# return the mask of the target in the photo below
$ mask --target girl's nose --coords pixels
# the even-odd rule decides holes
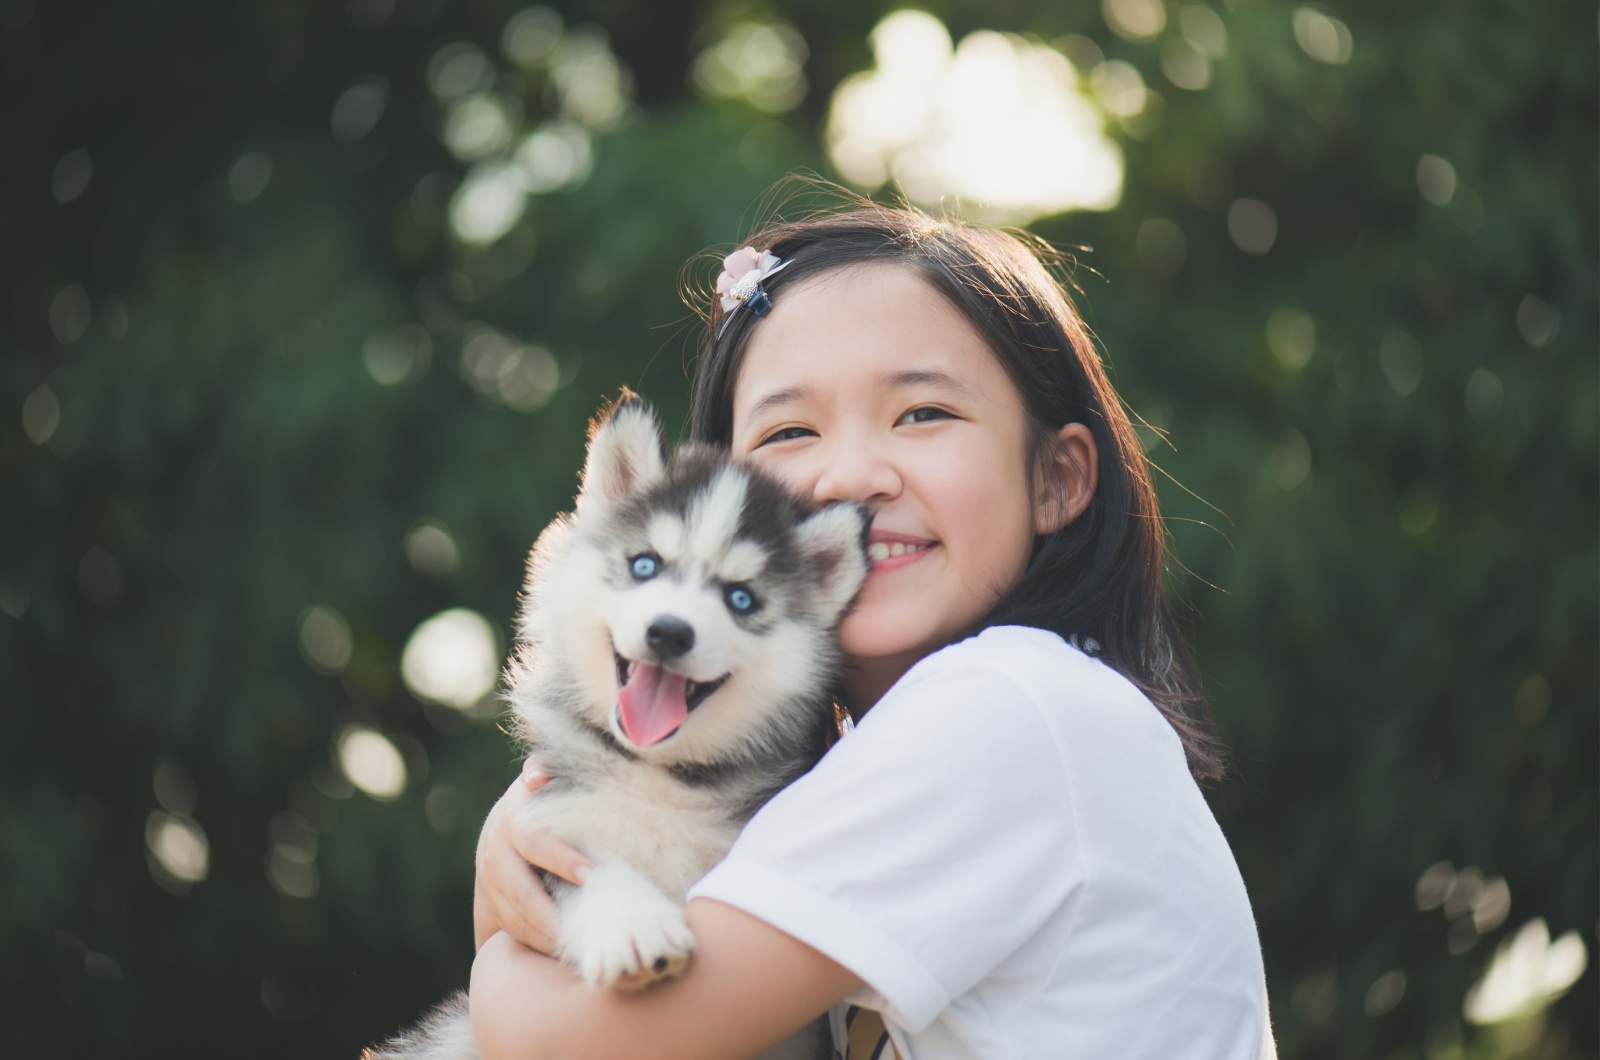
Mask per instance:
[[[847,501],[875,505],[898,495],[903,485],[899,472],[878,448],[870,443],[859,440],[840,439],[838,444],[831,447],[813,488],[813,499],[820,503]]]

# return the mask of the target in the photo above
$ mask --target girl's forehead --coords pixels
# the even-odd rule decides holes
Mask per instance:
[[[772,309],[752,331],[734,390],[734,415],[745,413],[770,390],[848,380],[857,383],[919,371],[937,371],[975,386],[994,376],[1005,377],[986,342],[956,307],[913,269],[889,264],[869,264],[834,270],[801,280],[774,297]]]

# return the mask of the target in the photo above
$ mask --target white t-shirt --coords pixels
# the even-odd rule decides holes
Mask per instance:
[[[1121,675],[1047,631],[1014,626],[992,628],[919,661],[817,766],[758,812],[725,859],[689,892],[735,906],[803,941],[856,973],[867,985],[849,1001],[879,1011],[905,1060],[1093,1058],[1127,1060],[1266,1060],[1275,1056],[1258,938],[1247,896],[1229,847],[1189,772],[1178,736],[1152,703]]]

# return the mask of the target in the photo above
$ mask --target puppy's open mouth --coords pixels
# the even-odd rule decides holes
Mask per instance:
[[[627,659],[614,652],[619,686],[617,709],[617,722],[624,735],[637,746],[649,746],[659,743],[673,735],[687,718],[688,714],[728,680],[728,674],[708,682],[698,682],[653,663]]]

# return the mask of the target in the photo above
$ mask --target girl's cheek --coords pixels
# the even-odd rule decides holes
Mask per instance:
[[[793,493],[805,497],[813,496],[817,476],[816,472],[808,466],[810,462],[795,455],[783,456],[772,453],[768,448],[756,449],[749,457],[750,461],[763,471],[773,476]]]

